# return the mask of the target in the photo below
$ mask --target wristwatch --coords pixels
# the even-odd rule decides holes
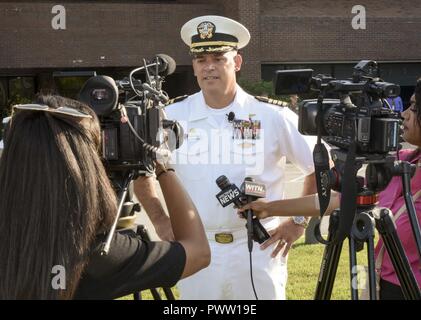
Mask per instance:
[[[307,228],[308,224],[307,218],[303,216],[293,216],[292,219],[295,224],[298,225],[302,226],[303,228]]]

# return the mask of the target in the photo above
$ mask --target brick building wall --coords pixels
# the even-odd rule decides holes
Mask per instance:
[[[244,59],[241,75],[240,76],[252,81],[257,81],[261,79],[261,63],[262,55],[261,48],[260,25],[260,0],[239,0],[239,21],[245,24],[250,32],[251,38],[248,46],[243,49],[243,55]]]
[[[46,68],[51,67],[66,68],[136,66],[140,64],[143,57],[150,57],[159,52],[169,53],[180,65],[188,65],[190,61],[187,51],[180,38],[180,28],[186,21],[198,15],[213,14],[221,14],[220,8],[212,4],[185,4],[171,3],[159,4],[136,2],[112,2],[92,1],[84,2],[68,1],[61,2],[66,10],[66,30],[53,30],[51,22],[54,15],[50,12],[55,3],[38,2],[0,3],[0,68]]]
[[[394,1],[390,0],[374,1],[359,1],[358,4],[366,7],[366,30],[353,30],[351,22],[354,15],[351,10],[355,2],[349,1],[320,0],[316,1],[290,0],[260,0],[261,13],[260,22],[262,62],[282,62],[307,61],[312,62],[335,61],[356,61],[362,59],[372,59],[382,61],[421,61],[421,48],[419,44],[421,40],[421,1]]]

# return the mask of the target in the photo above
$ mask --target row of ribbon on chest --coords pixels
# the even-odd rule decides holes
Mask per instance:
[[[230,112],[227,116],[227,121],[231,124],[232,128],[232,132],[231,137],[235,140],[259,140],[261,137],[261,120],[252,120],[253,114],[249,115],[249,119],[245,120],[235,119],[235,115],[234,112]],[[201,135],[198,135],[195,128],[191,128],[188,133],[187,139],[194,140],[199,140]]]

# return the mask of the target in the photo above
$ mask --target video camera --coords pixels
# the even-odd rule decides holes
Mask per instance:
[[[165,159],[169,156],[171,151],[177,148],[182,144],[184,135],[182,128],[177,122],[164,119],[162,110],[169,99],[167,94],[161,89],[165,76],[172,74],[175,70],[176,64],[172,58],[164,54],[158,54],[150,62],[143,58],[143,66],[133,69],[127,78],[116,80],[108,76],[93,76],[85,82],[79,94],[79,100],[89,105],[98,116],[101,128],[102,154],[107,173],[118,195],[119,204],[117,214],[105,241],[102,245],[101,254],[108,254],[113,236],[117,228],[119,222],[134,221],[135,213],[140,211],[140,206],[132,201],[133,191],[133,182],[140,175],[154,172],[154,160]],[[144,71],[146,81],[143,82],[133,76],[140,71]]]
[[[398,149],[399,139],[400,116],[388,106],[386,98],[399,96],[400,92],[399,85],[381,81],[378,77],[378,69],[376,61],[362,60],[354,67],[353,79],[347,80],[337,80],[331,77],[323,75],[312,77],[313,69],[289,70],[277,70],[274,81],[275,94],[279,95],[288,94],[300,94],[315,91],[320,93],[319,99],[304,100],[299,105],[299,121],[298,130],[305,135],[321,135],[326,142],[342,149],[348,149],[354,138],[357,145],[357,154],[385,154]],[[324,99],[326,95],[338,97],[338,99]],[[323,100],[320,104],[318,100]]]
[[[129,77],[122,80],[115,80],[108,76],[94,76],[87,80],[80,91],[79,100],[87,104],[95,111],[100,121],[102,132],[102,155],[105,161],[106,168],[112,171],[134,169],[153,172],[153,161],[159,156],[167,156],[170,149],[178,148],[182,143],[183,134],[181,126],[175,121],[163,119],[161,110],[169,99],[167,94],[162,90],[162,84],[164,77],[175,72],[176,62],[170,57],[164,54],[159,54],[151,61],[143,60],[143,66],[130,71]],[[134,74],[142,70],[146,71],[146,83],[134,78]],[[169,140],[171,145],[163,146]]]
[[[362,60],[356,65],[351,79],[345,80],[338,80],[324,75],[312,76],[313,70],[309,69],[299,70],[287,70],[277,71],[274,79],[275,94],[294,94],[307,93],[313,91],[319,94],[317,99],[303,100],[299,105],[299,117],[298,130],[305,135],[317,135],[318,139],[313,152],[313,156],[321,217],[325,213],[330,199],[331,189],[342,193],[340,206],[343,216],[335,236],[332,241],[336,242],[340,241],[349,234],[357,206],[356,201],[369,193],[377,193],[386,187],[393,175],[394,157],[388,153],[399,150],[400,128],[400,117],[398,113],[391,109],[385,98],[398,96],[400,92],[400,85],[384,82],[378,77],[379,71],[376,61]],[[321,142],[322,138],[333,147],[330,151],[335,166],[330,170],[328,151]],[[356,176],[363,164],[368,164],[366,172],[366,180]],[[320,227],[316,226],[316,238],[321,242],[327,244],[320,235]],[[375,197],[371,197],[370,205],[375,203]],[[366,187],[363,182],[368,182]]]
[[[314,230],[317,240],[326,245],[315,294],[315,299],[325,299],[330,298],[344,238],[349,237],[351,277],[357,264],[356,252],[362,249],[365,242],[367,248],[369,265],[370,299],[376,299],[376,288],[374,262],[374,227],[378,229],[399,279],[405,298],[420,300],[421,293],[392,221],[390,209],[382,209],[378,215],[375,211],[378,199],[378,193],[386,188],[393,176],[401,176],[406,207],[419,254],[421,257],[421,241],[420,230],[411,194],[411,178],[415,171],[415,166],[406,161],[396,161],[390,153],[399,149],[400,125],[400,115],[392,110],[386,99],[396,97],[401,93],[398,85],[381,81],[378,77],[379,70],[375,61],[364,60],[355,65],[352,80],[338,80],[322,75],[312,77],[313,70],[298,70],[276,71],[275,82],[275,94],[295,94],[306,93],[312,90],[320,94],[316,100],[304,100],[299,106],[299,119],[298,130],[305,135],[317,135],[317,141],[313,153],[321,219],[329,205],[331,188],[341,193],[340,206],[330,215],[328,236],[326,241],[321,235],[319,218]],[[321,140],[322,138],[328,143],[336,147],[330,150],[335,166],[330,170],[328,152]],[[357,175],[363,164],[367,164],[365,179]],[[351,293],[353,299],[358,299],[357,289],[352,287]]]

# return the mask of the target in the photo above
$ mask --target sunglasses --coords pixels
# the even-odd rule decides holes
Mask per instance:
[[[35,104],[17,104],[19,105],[14,105],[12,109],[15,110],[40,111],[44,112],[48,112],[54,114],[69,116],[80,119],[87,118],[92,118],[92,116],[88,114],[82,112],[70,107],[66,107],[52,108],[47,105]]]

